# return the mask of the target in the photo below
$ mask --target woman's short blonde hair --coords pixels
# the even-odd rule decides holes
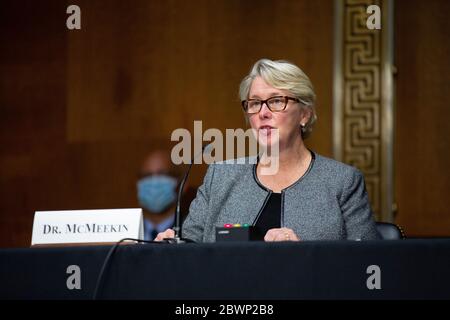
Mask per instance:
[[[298,67],[289,61],[281,60],[277,60],[273,61],[268,59],[261,59],[254,64],[250,73],[241,81],[239,93],[241,101],[247,100],[249,95],[250,89],[253,81],[256,77],[260,77],[270,85],[277,89],[283,90],[287,90],[300,100],[304,108],[309,111],[310,115],[309,119],[302,131],[303,138],[308,137],[311,133],[315,122],[317,118],[314,106],[316,97],[311,81],[305,73]]]

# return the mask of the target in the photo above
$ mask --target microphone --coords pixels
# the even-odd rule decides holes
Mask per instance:
[[[191,161],[184,175],[179,187],[175,215],[175,219],[173,229],[175,233],[174,238],[164,238],[167,242],[172,243],[180,243],[195,242],[189,239],[182,238],[181,210],[181,200],[184,187],[195,159],[205,151],[211,144],[207,144],[202,147],[200,152],[192,157]]]

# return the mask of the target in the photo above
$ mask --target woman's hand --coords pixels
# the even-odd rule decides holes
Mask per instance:
[[[301,241],[293,231],[292,229],[286,228],[275,228],[273,229],[269,229],[266,234],[264,238],[264,241],[270,242],[277,241]]]
[[[174,230],[170,229],[168,229],[163,232],[159,233],[158,233],[157,237],[152,241],[162,241],[166,238],[173,238],[175,237],[175,233]]]

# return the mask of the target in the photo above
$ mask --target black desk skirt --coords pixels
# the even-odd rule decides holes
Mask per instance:
[[[290,299],[450,299],[450,239],[434,239],[429,240],[371,241],[364,242],[348,241],[320,241],[292,243],[268,243],[260,242],[170,245],[166,244],[141,244],[120,246],[113,257],[105,274],[104,284],[99,294],[100,299],[195,299],[221,300],[250,299],[267,300]],[[91,299],[101,267],[110,247],[105,246],[84,247],[18,249],[0,249],[0,299]],[[80,268],[80,289],[69,289],[66,282],[71,275],[67,270],[73,264]],[[379,267],[379,279],[380,289],[369,289],[367,284],[373,280],[373,271],[368,266]]]

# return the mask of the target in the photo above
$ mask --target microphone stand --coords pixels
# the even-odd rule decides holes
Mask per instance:
[[[178,196],[175,214],[175,220],[173,228],[175,234],[174,238],[165,238],[164,240],[168,241],[170,243],[180,244],[181,243],[194,242],[190,240],[182,238],[181,212],[181,199],[184,187],[185,184],[193,164],[192,160],[181,182],[178,192]]]
[[[175,214],[175,219],[173,229],[176,235],[172,238],[164,238],[163,240],[171,244],[180,244],[182,243],[195,242],[189,239],[183,238],[182,237],[181,211],[181,199],[184,187],[195,159],[196,159],[198,155],[203,154],[204,150],[209,146],[209,144],[202,146],[201,152],[193,157],[191,162],[182,179],[178,192],[177,204]]]

